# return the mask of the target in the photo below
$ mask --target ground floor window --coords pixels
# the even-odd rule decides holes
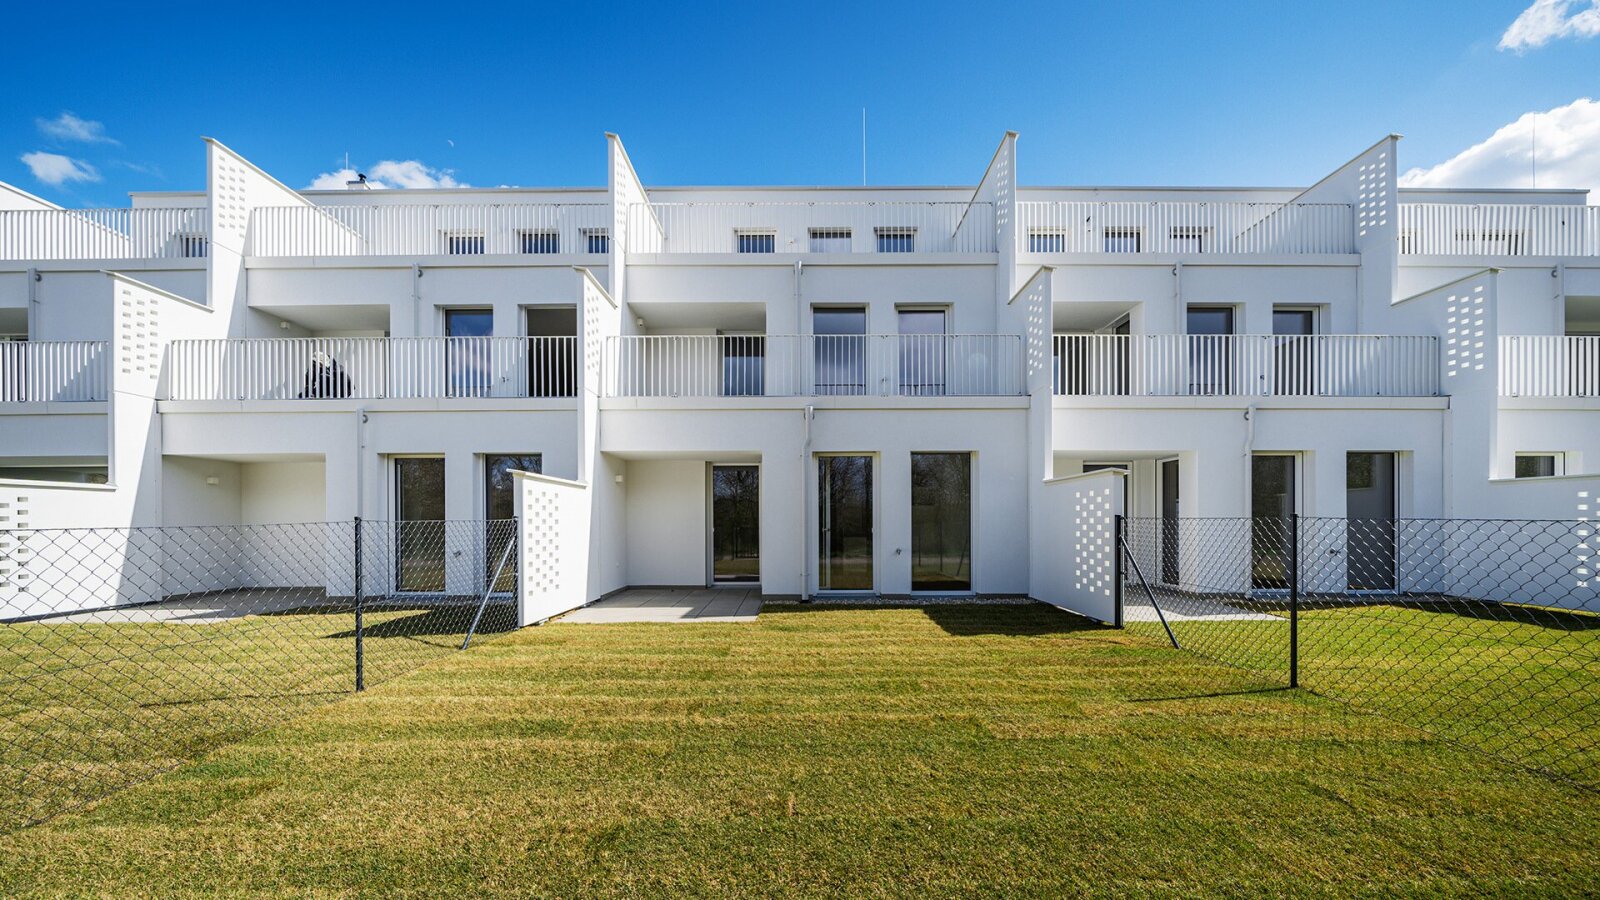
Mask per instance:
[[[441,593],[446,589],[445,461],[443,457],[399,457],[394,460],[395,556],[395,582],[397,590],[404,592]]]
[[[509,592],[515,589],[516,566],[508,564],[496,580],[494,576],[506,547],[515,535],[515,524],[507,522],[516,518],[515,480],[511,473],[517,471],[542,473],[542,455],[536,454],[485,454],[484,459],[485,487],[485,551],[486,579],[495,579],[493,588],[496,592]]]
[[[712,583],[750,583],[760,581],[759,467],[754,465],[713,465],[712,470]]]

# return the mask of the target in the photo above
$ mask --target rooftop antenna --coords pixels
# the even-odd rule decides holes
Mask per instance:
[[[866,187],[867,181],[867,109],[863,106],[862,115],[862,185]]]
[[[344,159],[344,168],[347,172],[350,168],[348,151],[345,152]]]

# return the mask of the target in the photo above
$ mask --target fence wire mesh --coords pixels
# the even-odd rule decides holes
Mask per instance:
[[[0,539],[0,829],[11,830],[94,800],[356,690],[392,678],[477,639],[515,627],[516,520],[323,523],[245,526],[5,531]]]
[[[1575,521],[1296,518],[1123,519],[1120,531],[1123,548],[1122,612],[1125,628],[1254,674],[1269,683],[1294,686],[1593,788],[1600,788],[1600,579],[1595,572],[1597,522]]]

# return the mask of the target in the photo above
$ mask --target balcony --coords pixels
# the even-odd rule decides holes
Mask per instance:
[[[0,403],[53,402],[94,402],[107,400],[109,391],[110,353],[106,341],[73,341],[69,342],[0,342]]]
[[[934,397],[1019,396],[1025,393],[1022,338],[1017,335],[947,335],[775,335],[625,336],[608,338],[606,362],[606,395],[613,397],[791,397],[814,396]]]
[[[810,254],[815,255],[873,254],[994,253],[996,249],[993,206],[987,203],[947,202],[717,202],[632,204],[628,211],[628,253]]]
[[[1600,336],[1525,335],[1500,337],[1500,395],[1504,397],[1570,398],[1600,396]]]
[[[321,338],[237,340],[179,340],[171,343],[168,397],[173,400],[310,400],[412,398],[567,398],[577,396],[578,352],[576,337],[425,337],[421,338]]]
[[[1404,255],[1542,256],[1600,256],[1600,206],[1554,205],[1406,203],[1399,205],[1400,253]]]
[[[261,257],[475,255],[597,254],[609,252],[610,205],[602,203],[512,204],[351,205],[260,207],[252,211],[247,255]]]
[[[1346,335],[1293,336],[1152,334],[1146,335],[1060,334],[1054,336],[1053,389],[1056,396],[1230,396],[1253,397],[1426,397],[1439,395],[1438,339],[1431,336]]]
[[[178,208],[140,208],[57,210],[0,210],[0,261],[204,259],[207,255],[208,211],[206,207]]]
[[[1350,254],[1355,252],[1352,210],[1348,204],[1255,203],[1251,202],[1084,201],[1058,202],[1018,202],[1018,252],[1036,254]]]

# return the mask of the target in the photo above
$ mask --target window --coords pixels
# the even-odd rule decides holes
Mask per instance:
[[[1515,460],[1515,478],[1551,477],[1564,474],[1564,453],[1517,453]]]
[[[810,253],[847,253],[852,251],[852,230],[848,228],[812,228],[809,233],[810,241]]]
[[[555,254],[560,252],[560,245],[559,232],[552,230],[525,230],[519,232],[519,251],[524,254]]]
[[[814,356],[813,363],[814,393],[821,395],[858,395],[866,393],[866,309],[862,307],[818,308],[813,310]]]
[[[1462,252],[1474,254],[1509,255],[1517,255],[1524,252],[1524,235],[1517,231],[1491,231],[1458,231],[1456,237]]]
[[[482,233],[445,233],[445,251],[447,255],[482,255],[485,251],[485,239]]]
[[[720,335],[718,341],[721,355],[722,369],[721,396],[760,396],[764,395],[765,337],[761,335]]]
[[[1189,394],[1194,395],[1227,395],[1233,393],[1234,386],[1233,357],[1231,336],[1234,332],[1234,309],[1230,307],[1190,306],[1186,312],[1189,376]]]
[[[881,227],[875,229],[876,239],[876,248],[878,253],[907,253],[914,252],[915,248],[916,227]]]
[[[911,453],[911,543],[912,591],[967,591],[971,590],[972,553],[971,530],[971,455],[964,453]]]
[[[589,228],[581,230],[585,245],[585,252],[592,254],[604,254],[609,253],[609,231],[605,228]]]
[[[1137,253],[1142,252],[1142,233],[1140,229],[1129,227],[1109,227],[1104,230],[1103,251],[1107,253]]]
[[[1028,232],[1028,253],[1060,253],[1065,251],[1065,233],[1059,229],[1047,229],[1033,228]]]
[[[1205,249],[1207,228],[1199,226],[1174,226],[1171,230],[1171,252],[1180,253],[1202,253]]]
[[[176,234],[178,254],[181,258],[204,258],[206,254],[206,240],[203,234],[194,233]]]
[[[776,233],[771,231],[741,231],[735,231],[736,245],[736,252],[743,254],[771,254],[775,252]]]

